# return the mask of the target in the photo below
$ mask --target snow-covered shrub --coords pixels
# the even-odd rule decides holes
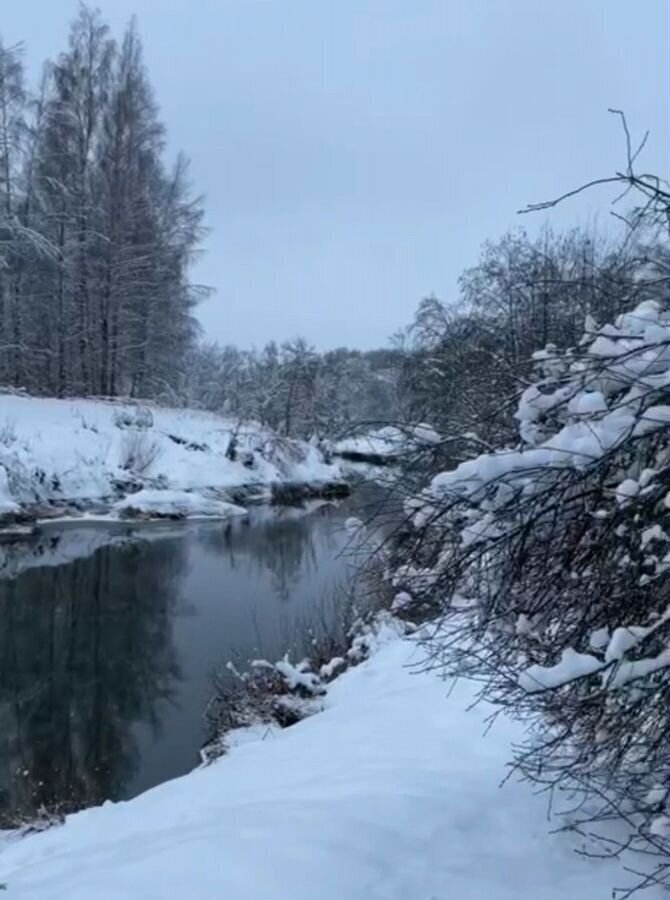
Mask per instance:
[[[0,480],[0,497],[2,497],[1,507],[16,506],[16,512],[21,505],[45,501],[49,496],[49,485],[46,478],[46,473],[40,470],[35,470],[30,464],[30,458],[24,449],[14,444],[9,449],[0,444],[0,466],[3,470]]]
[[[370,589],[376,576],[376,561],[372,560],[369,570],[365,567],[360,575],[364,585],[335,589],[316,603],[310,618],[292,622],[293,642],[287,634],[286,643],[295,645],[295,633],[299,634],[303,658],[298,664],[292,664],[288,653],[274,664],[263,658],[235,664],[229,661],[225,668],[214,674],[214,694],[204,714],[210,735],[202,753],[203,761],[210,761],[224,754],[228,747],[228,737],[232,731],[261,724],[288,727],[319,710],[329,682],[351,666],[361,663],[381,644],[394,637],[411,632],[414,627],[394,617],[384,608],[378,591]]]
[[[9,448],[15,443],[17,435],[16,434],[16,426],[14,421],[10,419],[6,419],[0,423],[0,443],[5,447]]]
[[[516,765],[525,775],[552,788],[577,791],[570,826],[614,818],[625,821],[628,833],[619,845],[663,857],[645,876],[661,884],[668,881],[669,815],[670,754],[666,751],[670,692],[670,314],[666,303],[648,298],[603,328],[588,320],[581,344],[563,353],[554,347],[536,354],[537,380],[521,394],[517,412],[519,444],[478,456],[433,477],[427,487],[406,504],[415,531],[396,552],[395,586],[440,607],[443,623],[426,645],[434,665],[481,680],[483,696],[518,713],[531,715],[536,724],[526,745],[518,749]]]
[[[120,468],[138,475],[145,475],[161,455],[161,448],[157,440],[151,437],[145,430],[129,429],[123,435],[120,447]]]
[[[302,442],[283,437],[277,434],[270,434],[264,438],[259,447],[258,451],[263,459],[276,465],[282,473],[288,472],[293,465],[305,462],[307,455],[307,446]]]
[[[241,673],[235,665],[229,662],[225,672],[218,673],[214,679],[215,693],[205,712],[205,718],[211,735],[202,751],[203,760],[209,762],[226,752],[228,735],[238,729],[251,727],[259,724],[274,725],[283,728],[293,725],[316,710],[315,700],[326,692],[321,675],[313,670],[308,659],[293,665],[287,656],[273,664],[264,659],[252,660],[247,670]]]
[[[133,406],[128,408],[122,408],[114,412],[113,420],[116,427],[123,429],[127,428],[144,429],[149,429],[153,427],[153,413],[148,407]]]

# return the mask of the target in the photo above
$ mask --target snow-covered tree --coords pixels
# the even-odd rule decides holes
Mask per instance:
[[[172,170],[164,164],[164,137],[135,26],[131,23],[119,47],[99,14],[83,5],[71,28],[67,50],[46,65],[36,98],[25,88],[19,47],[0,47],[0,382],[40,393],[129,394],[149,396],[170,395],[182,378],[183,362],[197,332],[191,310],[202,292],[188,282],[188,268],[202,236],[202,203],[191,195],[185,160],[180,157]]]
[[[529,717],[531,726],[526,744],[517,748],[515,766],[523,775],[546,786],[570,825],[589,837],[584,852],[614,854],[625,846],[639,854],[639,885],[670,881],[670,762],[666,747],[670,690],[670,283],[666,246],[670,193],[660,181],[630,173],[617,178],[642,193],[642,204],[631,216],[636,263],[629,267],[631,309],[604,323],[587,314],[578,344],[562,351],[554,343],[532,354],[533,375],[516,402],[516,439],[432,475],[428,484],[406,500],[408,523],[395,547],[391,575],[395,589],[408,596],[405,608],[430,611],[437,620],[426,635],[427,665],[480,681],[482,696],[512,713]],[[604,824],[617,819],[616,831]]]
[[[517,411],[520,443],[465,461],[452,470],[436,474],[425,489],[407,502],[414,530],[399,554],[394,578],[396,586],[441,612],[441,627],[427,643],[432,661],[450,671],[482,679],[484,696],[517,711],[542,712],[528,745],[519,749],[517,763],[525,774],[550,786],[582,790],[588,801],[574,816],[577,822],[619,815],[631,825],[630,840],[638,850],[667,852],[670,832],[670,765],[665,748],[670,692],[670,593],[670,404],[670,311],[657,300],[647,300],[602,328],[589,319],[580,345],[562,353],[554,348],[534,354],[538,379],[522,393]]]
[[[240,419],[257,421],[288,437],[338,437],[358,427],[367,428],[394,420],[397,416],[396,385],[400,356],[395,350],[358,351],[344,347],[318,354],[302,337],[279,345],[271,341],[262,350],[243,351],[233,346],[199,345],[189,355],[188,376],[183,386],[184,399],[190,404],[224,412]]]
[[[407,332],[400,382],[403,410],[411,421],[429,421],[445,433],[476,431],[481,439],[492,442],[513,438],[513,407],[509,398],[526,385],[531,374],[530,356],[535,349],[548,343],[567,347],[579,339],[581,326],[587,313],[599,321],[608,321],[637,301],[633,273],[639,268],[638,249],[632,242],[606,242],[595,233],[574,229],[560,235],[546,228],[534,239],[521,229],[509,232],[496,241],[483,244],[478,264],[466,271],[460,279],[458,299],[445,304],[433,296],[423,299]]]

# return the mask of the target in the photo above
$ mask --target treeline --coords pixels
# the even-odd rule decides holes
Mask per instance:
[[[200,406],[223,413],[238,420],[255,420],[285,436],[300,438],[340,436],[355,428],[370,428],[400,416],[396,386],[401,364],[401,352],[394,349],[361,351],[345,348],[319,353],[302,337],[278,345],[271,341],[261,350],[244,351],[234,346],[219,346],[215,344],[199,344],[190,352],[187,368],[189,374],[179,399],[190,406]]]
[[[398,377],[398,392],[403,413],[409,420],[429,422],[451,435],[474,432],[485,445],[514,437],[516,398],[531,382],[534,352],[541,348],[565,348],[578,344],[585,330],[590,331],[647,298],[663,299],[670,262],[666,240],[652,228],[608,240],[594,232],[576,229],[560,234],[546,228],[534,239],[522,230],[506,233],[499,241],[485,243],[478,264],[463,273],[455,301],[444,303],[433,297],[423,301],[403,339],[402,367]]]
[[[36,91],[26,87],[21,46],[0,45],[0,384],[53,395],[84,394],[154,396],[175,385],[197,328],[191,313],[199,292],[188,280],[188,267],[202,234],[202,203],[191,195],[183,156],[171,167],[165,162],[165,134],[142,57],[141,41],[132,22],[118,44],[98,14],[83,6],[70,31],[68,48],[46,64]]]
[[[614,320],[619,313],[646,298],[660,296],[669,255],[664,243],[648,232],[632,239],[607,240],[594,231],[576,229],[560,234],[546,228],[533,238],[520,228],[484,244],[477,264],[463,273],[453,298],[445,303],[434,296],[422,300],[410,325],[394,337],[389,348],[365,352],[342,348],[318,354],[303,337],[251,351],[213,344],[196,344],[189,353],[185,379],[174,396],[176,402],[213,409],[240,420],[256,420],[284,435],[298,438],[333,437],[389,423],[407,425],[426,421],[454,439],[445,445],[452,460],[472,449],[514,437],[516,398],[531,381],[534,351],[543,346],[564,348],[578,343],[586,327]]]

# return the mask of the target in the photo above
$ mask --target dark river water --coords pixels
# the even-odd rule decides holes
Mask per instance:
[[[313,510],[266,510],[226,523],[147,527],[131,535],[78,527],[50,531],[37,543],[6,551],[0,575],[0,825],[61,803],[72,808],[131,796],[196,766],[205,732],[203,711],[212,693],[212,672],[232,659],[278,658],[291,646],[299,649],[305,627],[322,615],[335,616],[333,593],[353,577],[355,566],[344,521],[357,511],[352,499],[339,506],[323,505]]]

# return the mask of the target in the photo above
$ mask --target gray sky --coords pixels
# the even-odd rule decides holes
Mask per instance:
[[[476,261],[479,245],[520,221],[514,211],[529,201],[546,199],[591,178],[609,174],[624,162],[624,148],[617,124],[606,112],[608,105],[625,109],[634,135],[652,129],[642,166],[667,173],[668,29],[667,0],[126,0],[98,0],[104,15],[117,33],[133,13],[137,13],[148,65],[172,147],[190,155],[194,184],[206,195],[207,221],[212,230],[194,276],[217,290],[199,314],[208,337],[245,346],[302,334],[321,348],[346,344],[365,348],[378,345],[409,321],[420,298],[433,292],[446,301],[454,297],[459,272]],[[68,23],[77,10],[76,0],[0,0],[0,20],[5,41],[25,40],[31,71],[65,46]],[[599,208],[604,223],[609,193],[601,192],[560,209],[551,219],[557,226],[587,221]],[[524,221],[534,229],[544,220]]]

